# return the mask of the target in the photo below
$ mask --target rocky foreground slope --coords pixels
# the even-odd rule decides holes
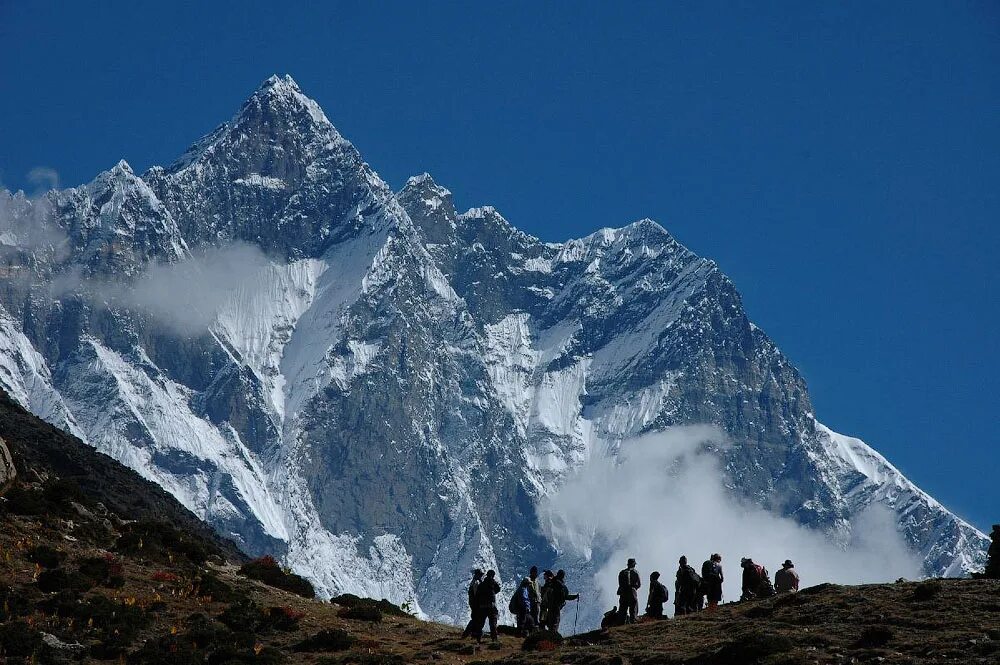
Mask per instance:
[[[740,663],[1000,663],[1000,582],[993,580],[938,580],[852,587],[823,585],[767,601],[723,605],[717,613],[579,634],[562,639],[552,636],[526,643],[506,632],[496,648],[461,639],[457,628],[419,620],[393,604],[343,596],[328,602],[310,598],[312,589],[268,564],[249,562],[215,537],[165,492],[76,440],[33,418],[0,394],[0,455],[6,480],[0,491],[0,663],[108,662],[147,665],[321,663],[325,664],[398,665],[410,663],[575,663],[595,665],[662,663],[698,665]]]
[[[252,556],[270,552],[313,581],[323,596],[347,591],[411,604],[429,617],[461,623],[463,574],[473,566],[496,567],[508,587],[532,565],[568,567],[582,586],[596,589],[595,575],[618,550],[620,535],[604,525],[566,524],[547,509],[593,459],[619,459],[635,436],[691,424],[715,425],[728,444],[710,447],[719,467],[708,484],[724,490],[726,514],[751,506],[823,535],[834,550],[853,546],[859,519],[874,505],[890,512],[885,534],[896,534],[926,575],[958,575],[983,565],[984,536],[924,493],[863,441],[834,433],[817,421],[805,383],[793,365],[746,315],[737,289],[714,262],[694,255],[654,221],[644,220],[565,242],[547,244],[520,231],[489,206],[458,213],[451,193],[427,175],[412,178],[398,194],[392,191],[290,77],[271,77],[229,119],[170,164],[137,175],[124,160],[86,185],[33,198],[0,192],[0,385],[22,406],[139,472]],[[677,504],[655,496],[667,537],[677,542]],[[698,550],[723,546],[705,537]]]

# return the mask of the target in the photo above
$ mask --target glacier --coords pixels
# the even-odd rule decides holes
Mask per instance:
[[[189,509],[251,554],[273,553],[314,582],[323,596],[347,592],[408,603],[425,617],[456,623],[465,621],[464,574],[473,567],[496,568],[508,591],[532,564],[555,567],[568,557],[540,525],[538,505],[597,452],[611,454],[628,439],[681,425],[712,423],[738,444],[716,452],[735,506],[743,500],[827,535],[833,546],[847,546],[854,518],[874,504],[890,510],[900,536],[929,575],[961,575],[984,565],[986,537],[923,492],[865,442],[839,434],[819,423],[800,374],[745,312],[737,289],[714,262],[697,256],[649,218],[557,244],[522,233],[490,205],[457,212],[451,192],[423,173],[394,193],[289,76],[275,76],[262,83],[231,119],[194,144],[175,163],[137,175],[124,160],[82,187],[50,192],[36,199],[1,191],[0,387],[26,408],[168,489]],[[182,270],[206,248],[252,246],[263,262],[242,268],[203,326],[173,326],[162,308],[130,295],[129,289],[174,267]],[[594,562],[567,562],[585,586]],[[195,280],[179,291],[224,287]],[[183,306],[185,293],[154,292]]]

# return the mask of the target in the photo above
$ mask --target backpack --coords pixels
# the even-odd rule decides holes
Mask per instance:
[[[757,593],[756,594],[758,598],[767,598],[775,595],[776,593],[768,572],[766,568],[760,564],[756,566],[759,578]]]
[[[517,615],[521,610],[521,603],[519,597],[521,591],[520,586],[514,593],[511,598],[509,602],[508,609],[512,614]]]

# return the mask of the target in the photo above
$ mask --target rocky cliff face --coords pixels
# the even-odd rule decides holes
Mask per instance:
[[[8,278],[0,286],[0,385],[21,404],[162,485],[191,510],[252,553],[274,551],[325,590],[412,601],[430,616],[459,621],[464,613],[457,571],[489,565],[510,582],[531,564],[550,565],[558,554],[538,522],[538,505],[599,448],[676,424],[715,423],[737,444],[720,452],[731,493],[846,542],[852,517],[874,502],[894,510],[900,531],[929,574],[956,574],[983,565],[986,538],[914,486],[865,443],[832,432],[816,421],[803,379],[767,336],[748,320],[735,287],[713,262],[696,256],[650,219],[563,243],[545,243],[519,231],[491,207],[456,212],[450,192],[425,175],[412,178],[398,194],[391,191],[290,78],[271,77],[228,122],[190,148],[175,164],[136,176],[124,161],[88,185],[31,200],[3,193],[8,229],[0,235],[0,260]],[[239,275],[217,298],[193,297],[219,290],[218,278],[155,282],[162,275],[212,275],[219,247],[249,247],[255,255],[232,266]],[[186,301],[210,310],[200,324],[174,325]]]

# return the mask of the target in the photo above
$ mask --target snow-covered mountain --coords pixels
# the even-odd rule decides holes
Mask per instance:
[[[769,338],[748,320],[735,287],[713,262],[694,255],[654,221],[644,220],[563,243],[546,243],[519,231],[490,206],[457,213],[450,192],[424,173],[394,194],[289,77],[271,77],[251,96],[233,118],[193,145],[176,163],[138,175],[123,161],[87,185],[32,198],[0,192],[0,386],[26,407],[165,487],[191,510],[252,553],[275,552],[328,593],[343,591],[416,603],[429,617],[461,621],[463,573],[475,565],[495,567],[509,584],[531,564],[552,565],[558,554],[539,521],[538,505],[596,451],[633,436],[679,424],[714,423],[738,444],[718,451],[734,501],[748,500],[844,542],[853,518],[874,502],[893,510],[899,531],[928,574],[958,574],[983,564],[986,538],[912,484],[864,442],[832,432],[815,419],[805,383]]]

